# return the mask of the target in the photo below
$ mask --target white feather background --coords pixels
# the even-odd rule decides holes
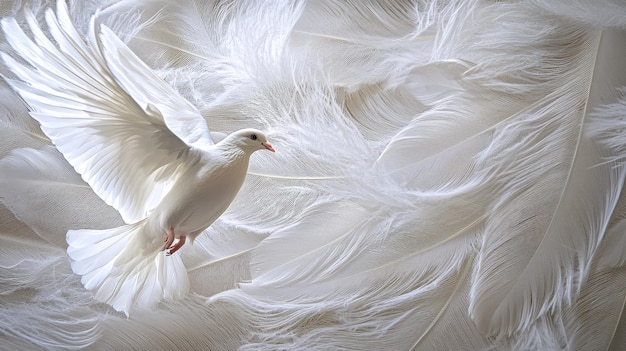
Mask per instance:
[[[94,300],[71,271],[64,234],[71,228],[113,228],[123,223],[119,214],[95,195],[49,142],[18,97],[2,82],[0,90],[0,350],[75,349],[248,350],[626,350],[626,199],[622,195],[626,155],[626,4],[619,0],[573,1],[402,0],[384,1],[311,0],[307,1],[205,0],[70,1],[70,12],[83,34],[94,11],[155,71],[202,111],[211,131],[231,131],[248,126],[266,129],[277,153],[252,156],[247,182],[227,212],[191,245],[180,250],[190,278],[190,297],[127,317]],[[31,7],[40,20],[54,1],[13,2],[1,0],[0,14],[23,20],[23,8]],[[12,53],[3,35],[0,50]]]

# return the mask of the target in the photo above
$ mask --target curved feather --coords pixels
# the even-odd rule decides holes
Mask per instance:
[[[583,126],[589,123],[592,106],[599,104],[602,95],[607,100],[614,88],[603,85],[602,72],[592,74],[599,63],[604,67],[620,66],[614,54],[624,50],[617,36],[603,36],[601,42],[600,33],[591,32],[583,37],[582,45],[586,48],[578,58],[579,72],[587,72],[578,79],[573,79],[554,95],[557,99],[546,97],[548,105],[531,113],[528,120],[512,127],[512,134],[503,134],[508,138],[522,132],[530,144],[519,144],[527,150],[515,148],[501,151],[503,156],[512,151],[520,161],[516,169],[501,173],[512,175],[506,177],[510,187],[493,210],[499,216],[489,221],[472,293],[473,299],[470,311],[481,329],[487,333],[503,336],[513,334],[525,329],[542,315],[561,307],[576,297],[587,280],[592,263],[602,241],[622,189],[625,173],[622,165],[604,162],[615,150],[607,149],[583,133]],[[549,167],[544,164],[531,165],[529,156],[544,160],[561,160]],[[525,207],[526,200],[538,204],[537,211]],[[548,124],[543,119],[550,116],[549,111],[556,114]],[[511,255],[513,248],[520,250],[520,254]],[[570,145],[560,150],[554,145]],[[550,132],[550,137],[536,138]]]

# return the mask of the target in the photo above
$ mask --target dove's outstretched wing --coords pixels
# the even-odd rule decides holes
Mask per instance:
[[[147,66],[107,27],[98,25],[96,16],[92,17],[87,43],[83,40],[71,21],[65,2],[59,0],[56,17],[50,8],[46,14],[46,21],[55,45],[41,30],[32,12],[28,11],[26,15],[34,40],[28,37],[13,18],[3,19],[2,26],[8,42],[27,64],[21,63],[7,54],[2,54],[5,63],[23,82],[7,79],[9,83],[30,106],[32,117],[39,121],[43,130],[69,162],[98,195],[119,211],[125,221],[131,223],[143,219],[169,189],[188,161],[190,148],[200,148],[213,144],[208,128],[199,111],[162,80]]]

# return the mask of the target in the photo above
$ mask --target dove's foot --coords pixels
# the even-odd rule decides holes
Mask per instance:
[[[179,240],[175,243],[177,244],[172,245],[166,253],[168,256],[173,254],[177,251],[184,245],[186,240],[186,236],[182,235],[180,235]]]
[[[174,241],[175,237],[175,235],[173,227],[170,227],[167,233],[164,243],[164,245],[161,251],[165,250],[171,247]]]

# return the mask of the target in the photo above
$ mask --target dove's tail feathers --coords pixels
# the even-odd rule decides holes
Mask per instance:
[[[163,251],[153,250],[145,250],[142,243],[145,220],[136,223],[105,230],[70,230],[67,234],[67,241],[69,245],[67,252],[72,261],[72,270],[82,277],[81,281],[85,288],[92,291],[96,300],[112,305],[115,310],[123,312],[128,316],[132,309],[154,308],[160,301],[182,299],[188,294],[189,284],[186,269],[179,255],[166,256]]]

